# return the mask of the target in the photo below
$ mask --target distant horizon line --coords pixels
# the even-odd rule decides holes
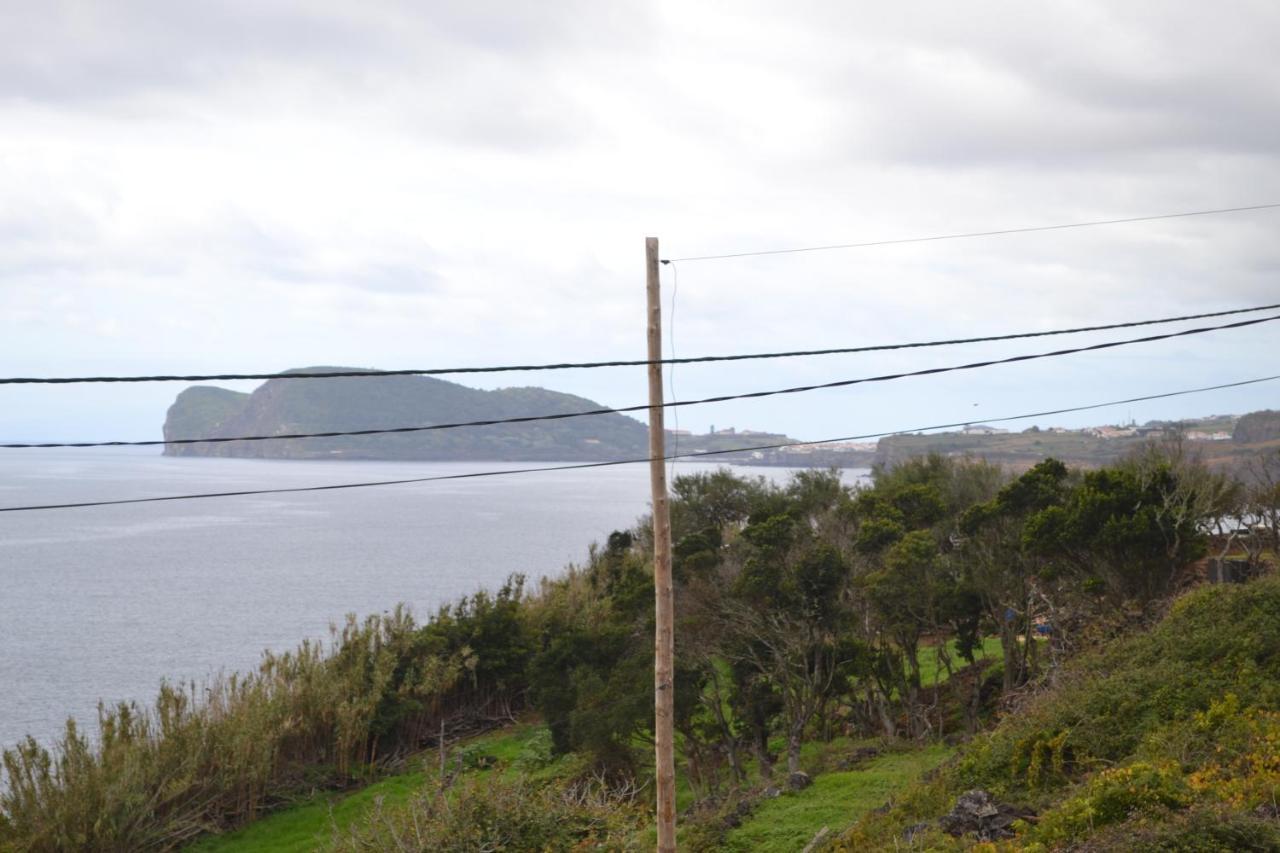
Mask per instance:
[[[1253,413],[1277,411],[1267,407],[1241,412],[1217,413],[1177,418],[1155,418],[1140,422],[1134,421],[1131,416],[1124,422],[1095,423],[1077,427],[1062,427],[1071,431],[1110,426],[1122,427],[1127,423],[1134,426],[1163,425],[1176,425],[1190,422],[1226,418],[1238,419]],[[413,461],[455,461],[492,462],[517,461],[512,459],[417,459],[387,460],[295,459],[267,457],[214,456],[193,455],[189,458],[203,458],[270,459],[274,461],[390,461],[394,462]],[[681,437],[706,438],[722,435],[745,435],[793,437],[784,431],[762,430],[729,426],[723,429],[734,429],[735,433],[712,432],[696,433],[685,430],[678,431]],[[69,450],[92,450],[126,451],[138,455],[152,454],[161,456],[165,455],[163,446],[146,447],[126,446],[111,447],[57,448]],[[16,436],[4,438],[4,441],[34,443],[58,440],[50,437],[37,437]],[[969,424],[970,428],[988,426],[985,422],[975,421]],[[667,427],[664,432],[668,434],[677,434],[676,430]],[[913,429],[896,434],[907,435],[916,434]],[[633,417],[637,421],[648,430],[647,424]],[[1034,422],[1020,433],[1039,424]],[[933,433],[944,436],[948,432]],[[796,438],[801,442],[806,440]]]

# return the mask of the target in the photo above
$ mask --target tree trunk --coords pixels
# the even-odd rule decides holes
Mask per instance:
[[[755,755],[760,771],[761,778],[767,782],[771,781],[773,776],[773,763],[769,757],[768,750],[767,741],[762,743],[759,739],[753,739],[752,744],[752,750]]]
[[[740,757],[738,751],[738,744],[735,738],[726,738],[723,742],[726,754],[735,782],[743,784],[746,780],[746,772],[742,766]]]
[[[1003,689],[1006,694],[1020,684],[1022,664],[1021,659],[1022,650],[1018,641],[1015,622],[1006,619],[1000,623],[1000,637],[1004,667],[1003,668]]]
[[[981,706],[981,695],[983,680],[981,669],[974,672],[972,691],[965,708],[966,727],[969,734],[976,734],[979,727],[979,717]]]
[[[894,738],[897,734],[896,724],[889,708],[889,703],[882,691],[877,691],[874,702],[876,711],[880,720],[884,735],[888,738]]]
[[[787,760],[788,774],[790,775],[800,771],[800,752],[802,741],[801,732],[793,730],[789,735],[788,739]]]

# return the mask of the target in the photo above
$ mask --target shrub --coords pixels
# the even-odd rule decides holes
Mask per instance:
[[[1015,781],[1022,781],[1031,789],[1039,788],[1051,781],[1064,780],[1073,764],[1072,748],[1066,743],[1070,731],[1064,730],[1052,736],[1036,733],[1016,743],[1014,747],[1012,762],[1012,772]]]
[[[1140,818],[1112,826],[1097,833],[1089,839],[1087,849],[1093,853],[1239,853],[1244,850],[1253,853],[1280,853],[1280,826],[1274,821],[1250,815],[1208,808],[1194,808],[1183,812],[1167,815],[1164,820],[1154,821]]]
[[[549,765],[553,759],[552,750],[552,741],[550,731],[545,728],[539,728],[526,742],[512,763],[515,769],[525,772],[539,770]]]
[[[1232,693],[1206,711],[1195,716],[1193,725],[1213,743],[1211,757],[1189,776],[1190,787],[1199,795],[1218,800],[1230,807],[1241,810],[1275,805],[1280,795],[1280,713],[1258,709],[1239,710],[1239,701]]]
[[[1083,790],[1043,816],[1034,833],[1035,838],[1053,844],[1073,841],[1101,827],[1122,822],[1139,815],[1154,815],[1162,811],[1182,808],[1190,802],[1190,791],[1178,768],[1170,764],[1156,765],[1139,762],[1126,766],[1103,771],[1086,782]]]
[[[331,850],[353,853],[368,851],[435,851],[446,853],[481,850],[538,851],[600,848],[615,850],[625,849],[626,841],[643,819],[633,788],[619,793],[592,782],[535,785],[525,780],[505,778],[486,780],[468,776],[454,789],[425,791],[402,806],[385,809],[379,802],[359,825],[334,837]]]

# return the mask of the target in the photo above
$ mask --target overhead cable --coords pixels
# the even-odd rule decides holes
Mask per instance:
[[[0,444],[3,449],[114,447],[119,446],[159,446],[222,443],[241,441],[269,441],[412,433],[462,428],[568,419],[572,418],[645,411],[655,407],[648,404],[560,413],[388,428],[247,436],[120,441],[11,443]],[[1280,319],[1280,314],[1216,326],[1203,327],[1127,340],[1108,342],[1042,353],[1028,354],[956,365],[763,391],[709,397],[693,400],[669,401],[659,404],[661,409],[776,396],[996,366],[1189,336],[1214,331],[1247,327]]]
[[[345,370],[265,373],[173,374],[122,376],[14,377],[0,378],[0,385],[225,381],[248,380],[351,378],[380,378],[400,376],[421,376],[648,366],[654,363],[668,365],[786,358],[860,353],[995,342],[1130,328],[1236,315],[1280,308],[1280,302],[1260,306],[1145,320],[1041,331],[880,345],[675,358],[656,360],[625,360],[437,368],[378,370]]]
[[[424,477],[311,486],[246,490],[53,504],[0,507],[0,512],[10,512],[66,509],[230,497],[329,491],[481,478],[521,474],[599,468],[652,462],[650,457],[525,468],[518,468]],[[966,427],[976,424],[990,424],[1046,417],[1251,385],[1280,379],[1279,374],[1233,382],[1037,412],[925,426],[887,432],[869,433],[816,440],[787,442],[718,450],[689,452],[665,455],[662,459],[696,459],[736,453],[760,452],[788,448],[883,438],[892,436]]]
[[[994,230],[863,242],[823,245],[664,259],[663,263],[690,262],[849,249],[856,249],[905,244],[943,241],[1072,229],[1233,213],[1280,208],[1280,202],[1255,205],[1190,211],[1156,215],[1027,227],[1010,228]]]

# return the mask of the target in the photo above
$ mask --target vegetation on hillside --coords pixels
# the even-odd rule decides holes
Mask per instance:
[[[937,816],[964,786],[977,786],[1044,817],[1025,837],[1052,847],[1130,818],[1120,789],[1151,796],[1152,814],[1207,821],[1190,807],[1221,808],[1202,789],[1238,790],[1238,826],[1255,831],[1247,815],[1273,772],[1261,757],[1274,735],[1277,615],[1271,605],[1250,605],[1249,591],[1194,595],[1157,632],[1106,651],[1106,643],[1155,623],[1203,557],[1234,556],[1246,571],[1261,572],[1276,534],[1276,492],[1265,478],[1236,483],[1174,445],[1150,446],[1109,468],[1081,473],[1050,459],[1015,477],[983,462],[934,456],[877,471],[872,487],[850,488],[833,472],[803,471],[782,487],[720,471],[677,478],[673,485],[674,569],[678,602],[676,702],[684,844],[696,850],[730,844],[745,815],[774,813],[781,822],[804,797],[824,816],[841,813],[826,796],[863,787],[864,778],[812,775],[851,772],[871,755],[978,734],[1003,714],[1005,723],[934,781],[855,832],[860,844],[903,842],[901,818]],[[216,682],[207,694],[190,686],[165,688],[153,708],[105,707],[93,742],[73,727],[51,751],[30,740],[4,755],[6,783],[0,795],[0,850],[165,850],[238,826],[296,799],[367,783],[421,751],[532,712],[545,723],[547,760],[573,756],[552,779],[507,778],[492,791],[443,777],[335,841],[348,849],[421,848],[435,832],[467,839],[473,823],[494,828],[508,849],[615,844],[647,809],[652,741],[652,580],[649,529],[644,523],[591,549],[585,563],[528,591],[517,577],[496,593],[472,595],[420,625],[402,611],[345,625],[329,645],[266,658],[257,673]],[[1096,819],[1119,795],[1118,818]],[[1260,463],[1259,471],[1280,472],[1279,456]],[[931,828],[920,837],[951,844]],[[1192,769],[1187,756],[1213,754]]]
[[[1006,718],[991,734],[977,737],[939,776],[900,795],[893,810],[866,818],[843,839],[838,849],[963,849],[980,840],[949,838],[937,823],[964,791],[979,788],[1036,816],[1023,822],[1002,849],[1048,850],[1086,844],[1088,850],[1280,850],[1280,663],[1280,578],[1270,577],[1247,585],[1204,587],[1180,599],[1167,617],[1153,629],[1101,647],[1066,665],[1055,686]]]
[[[164,430],[165,438],[199,438],[376,429],[587,411],[604,408],[598,402],[537,387],[480,390],[428,376],[390,376],[354,381],[343,379],[271,379],[247,395],[199,386],[182,392],[168,412]],[[168,446],[167,455],[281,458],[572,460],[644,456],[648,432],[641,422],[617,413],[590,417],[437,431],[316,439]],[[335,371],[345,368],[317,367],[293,372]]]
[[[229,422],[235,419],[244,409],[250,395],[214,386],[194,386],[180,392],[166,414],[164,432],[165,438],[205,437],[217,434]]]

